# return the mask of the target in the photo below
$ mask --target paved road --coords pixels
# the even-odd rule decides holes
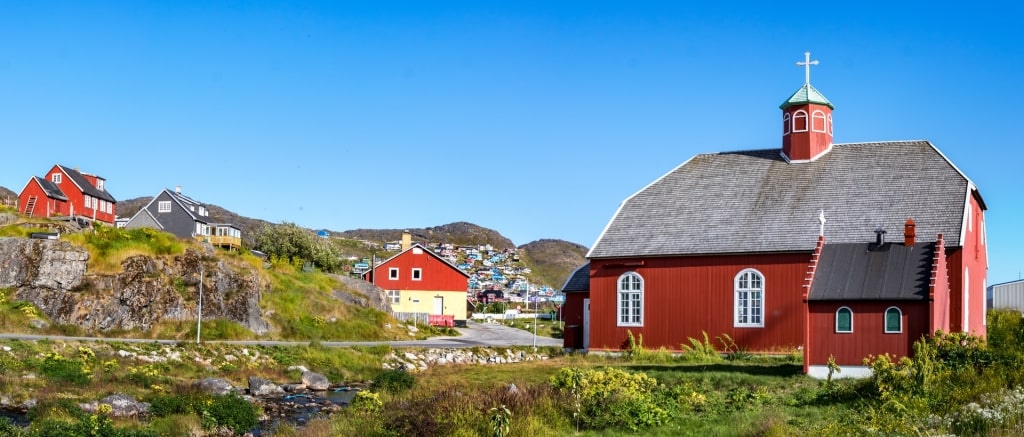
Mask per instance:
[[[367,346],[388,344],[393,347],[418,347],[441,348],[530,346],[561,346],[563,340],[537,336],[535,341],[532,333],[498,324],[469,322],[467,328],[456,328],[462,335],[458,337],[435,337],[425,340],[393,341],[372,341],[368,342],[348,341],[339,342],[333,341],[323,341],[319,344],[330,347]],[[63,336],[56,336],[21,334],[0,334],[0,339],[68,341],[90,341],[177,344],[182,341],[172,340]],[[310,341],[278,341],[246,340],[244,341],[204,341],[204,343],[214,343],[269,346],[290,346],[307,345]]]

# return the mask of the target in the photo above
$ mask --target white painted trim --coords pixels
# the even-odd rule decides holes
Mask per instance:
[[[840,366],[840,372],[834,373],[832,379],[855,378],[861,379],[872,376],[872,372],[869,366]],[[810,365],[808,368],[807,376],[817,379],[827,379],[828,375],[828,366],[814,365]]]
[[[810,131],[810,118],[808,113],[805,110],[801,109],[793,112],[792,123],[792,127],[791,131],[794,133],[806,132]],[[804,119],[805,123],[804,129],[799,130],[796,128],[797,114],[801,114]]]
[[[810,159],[804,160],[793,160],[788,157],[783,150],[780,150],[780,154],[787,163],[802,163],[811,162],[815,161],[829,153],[833,149],[833,145],[831,142],[828,147],[821,152]]]
[[[970,333],[969,317],[970,313],[969,311],[970,291],[970,284],[969,267],[964,266],[963,292],[963,333]]]
[[[412,268],[411,271],[412,271],[411,276],[411,280],[416,281],[421,281],[422,279],[422,268]]]
[[[735,274],[733,283],[734,285],[733,294],[734,300],[732,313],[733,312],[734,327],[741,328],[762,328],[765,326],[766,308],[766,297],[767,281],[765,275],[756,269],[752,268],[746,268]],[[739,307],[738,298],[739,286],[738,281],[740,277],[747,273],[754,273],[759,276],[761,282],[760,293],[760,323],[749,322],[740,324],[738,311]],[[753,288],[747,289],[752,290]]]
[[[810,119],[811,120],[810,129],[813,132],[824,133],[828,133],[827,120],[825,112],[819,109],[815,109],[817,110],[812,111]],[[817,117],[818,114],[820,114],[820,118],[822,121],[822,129],[818,130],[814,129],[815,124],[814,121]]]
[[[902,319],[903,314],[901,309],[896,306],[889,306],[883,313],[883,332],[887,334],[899,334],[903,332],[903,327],[904,323]],[[888,329],[887,320],[887,315],[891,309],[896,309],[899,313],[900,326],[898,331],[892,331]]]
[[[783,124],[784,127],[783,136],[788,136],[791,132],[791,121],[792,117],[788,111],[784,111]]]
[[[851,308],[845,306],[841,306],[836,310],[834,314],[835,320],[835,333],[840,334],[850,334],[854,333],[854,313]],[[850,314],[850,331],[839,331],[839,311],[844,309],[848,310]]]
[[[597,239],[588,251],[585,257],[589,259],[591,258],[594,250],[602,239],[612,224],[621,213],[624,207],[630,200],[672,174],[698,157],[706,154],[697,154],[675,167],[674,168],[648,184],[622,201],[614,214],[602,230]]]
[[[399,280],[400,278],[400,272],[399,274],[400,269],[396,267],[390,267],[388,271],[388,279],[393,280]]]
[[[630,270],[622,274],[616,279],[615,286],[616,312],[616,326],[623,327],[640,327],[644,326],[644,316],[646,303],[645,292],[645,281],[642,275],[635,271]],[[639,296],[640,294],[640,319],[639,323],[635,322],[622,322],[622,300],[620,295],[624,292],[621,288],[621,281],[625,276],[634,275],[639,279],[640,285]],[[633,290],[626,290],[625,293],[638,293]],[[627,314],[628,319],[632,317],[632,314]]]

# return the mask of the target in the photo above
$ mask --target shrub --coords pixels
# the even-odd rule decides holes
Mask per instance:
[[[81,386],[88,384],[92,379],[92,374],[88,363],[75,359],[71,359],[64,357],[58,353],[52,352],[46,354],[41,366],[41,372],[44,376],[53,381],[59,383],[70,383]]]
[[[227,427],[237,434],[242,434],[255,428],[259,422],[259,412],[256,406],[236,394],[214,396],[204,403],[200,412],[204,425],[210,428]]]
[[[372,390],[385,391],[396,393],[405,391],[413,387],[416,378],[411,374],[402,369],[396,369],[383,372],[374,379],[370,387]]]
[[[561,391],[569,393],[575,401],[573,406],[575,415],[583,427],[591,429],[622,428],[634,431],[664,424],[671,417],[671,396],[662,396],[657,380],[642,373],[630,373],[614,368],[581,370],[576,368],[562,368],[551,379],[552,386]]]

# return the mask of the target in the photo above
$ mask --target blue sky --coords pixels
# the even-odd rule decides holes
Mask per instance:
[[[1022,145],[1019,139],[1022,57],[1021,6],[971,3],[970,7],[940,7],[939,3],[863,2],[843,7],[832,2],[756,5],[726,2],[377,2],[127,2],[3,2],[0,7],[0,185],[18,192],[28,179],[58,162],[106,177],[109,191],[120,200],[149,195],[180,184],[186,194],[248,216],[334,230],[427,227],[463,220],[497,230],[519,244],[552,237],[591,246],[622,200],[697,153],[780,147],[779,104],[803,83],[803,70],[795,65],[807,50],[822,63],[812,70],[812,83],[835,104],[836,142],[929,139],[979,186],[988,206],[989,284],[1017,279],[1024,268]]]

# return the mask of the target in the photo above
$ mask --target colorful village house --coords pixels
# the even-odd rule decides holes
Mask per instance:
[[[19,211],[26,216],[37,217],[81,217],[113,225],[116,217],[116,200],[106,189],[105,179],[99,176],[87,173],[61,165],[54,165],[44,177],[32,177],[19,194]]]
[[[401,251],[363,274],[363,279],[386,291],[389,302],[396,317],[403,319],[410,319],[436,326],[465,326],[467,318],[467,287],[471,276],[420,244],[412,244],[410,233],[404,232],[401,241]]]
[[[164,189],[130,219],[123,227],[128,228],[146,227],[165,231],[184,239],[194,239],[209,243],[214,246],[229,249],[237,249],[241,247],[241,229],[231,224],[211,222],[208,209],[205,204],[199,202],[183,194],[179,185],[174,191]]]
[[[642,335],[644,347],[679,349],[691,339],[730,337],[738,348],[767,353],[803,348],[805,374],[824,376],[830,355],[842,369],[842,376],[867,375],[862,359],[870,355],[911,356],[913,342],[938,330],[985,335],[987,257],[984,212],[987,208],[975,184],[927,140],[834,144],[832,104],[810,84],[810,54],[805,55],[806,83],[782,103],[782,148],[698,154],[624,200],[587,255],[590,264],[575,272],[566,285],[566,326],[579,325],[579,335],[566,335],[566,347],[608,352],[624,349],[629,334]]]

